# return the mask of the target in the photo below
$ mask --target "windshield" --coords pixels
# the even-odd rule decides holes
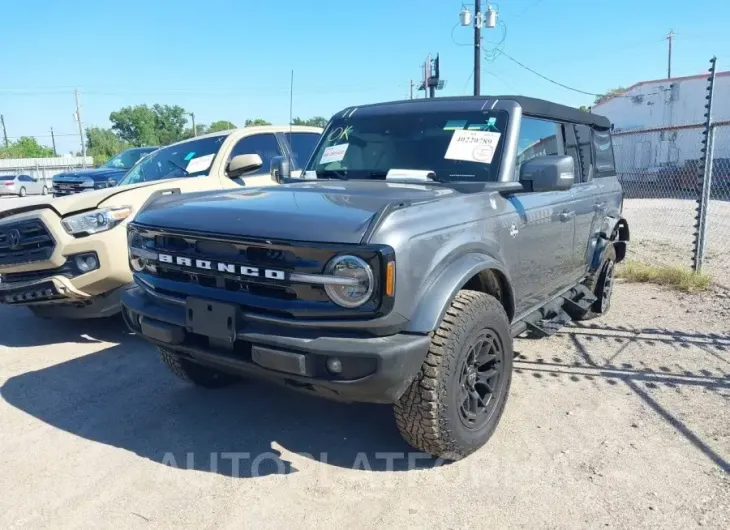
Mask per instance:
[[[101,166],[101,167],[127,170],[133,167],[136,162],[143,156],[154,150],[153,147],[149,149],[129,149],[115,156]]]
[[[120,186],[181,177],[193,177],[207,174],[212,164],[214,159],[227,135],[216,136],[197,139],[159,149],[145,158],[138,164],[131,169],[119,183]]]
[[[355,114],[349,118],[332,120],[306,169],[316,171],[318,178],[384,178],[390,170],[426,170],[434,172],[437,180],[444,182],[481,182],[496,181],[503,144],[502,136],[507,127],[508,113],[504,111],[421,112],[362,116]]]

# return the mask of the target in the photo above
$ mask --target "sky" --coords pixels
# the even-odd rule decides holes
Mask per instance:
[[[294,71],[293,117],[330,116],[346,106],[408,98],[411,78],[418,83],[427,54],[440,54],[441,76],[447,83],[438,96],[469,95],[473,93],[473,29],[458,26],[461,0],[362,0],[358,1],[306,0],[267,2],[263,0],[126,0],[117,2],[93,0],[36,0],[32,2],[1,0],[3,26],[0,50],[0,106],[10,139],[29,135],[50,146],[50,127],[54,128],[59,153],[81,150],[75,112],[74,87],[79,90],[83,126],[109,127],[109,114],[125,106],[154,103],[179,105],[194,113],[198,124],[227,119],[241,126],[246,119],[260,117],[275,123],[288,124],[290,81]],[[730,2],[715,0],[680,1],[676,0],[505,0],[491,4],[499,11],[499,27],[484,30],[481,93],[530,95],[574,106],[590,105],[594,98],[550,83],[494,51],[501,41],[503,52],[531,69],[566,86],[593,93],[667,76],[667,32],[674,30],[672,74],[678,76],[705,73],[712,55],[718,56],[718,70],[730,70]],[[473,1],[465,2],[473,13]]]

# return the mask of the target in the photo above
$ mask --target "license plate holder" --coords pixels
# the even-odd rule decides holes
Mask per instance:
[[[235,305],[194,298],[188,298],[186,302],[186,326],[188,331],[211,338],[233,343],[236,338],[238,309]]]

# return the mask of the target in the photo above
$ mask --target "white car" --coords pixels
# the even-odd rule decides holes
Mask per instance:
[[[45,195],[50,191],[45,182],[28,175],[0,175],[0,196],[7,195],[13,195],[21,197],[32,194]]]

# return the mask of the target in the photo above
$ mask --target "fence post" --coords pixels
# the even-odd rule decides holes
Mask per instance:
[[[693,260],[693,268],[695,272],[701,271],[705,252],[707,229],[707,219],[712,180],[713,162],[714,127],[712,123],[712,106],[715,78],[716,56],[710,60],[710,65],[706,99],[707,99],[703,137],[702,157],[698,177],[699,194],[697,200],[697,213],[695,227],[695,240]]]

